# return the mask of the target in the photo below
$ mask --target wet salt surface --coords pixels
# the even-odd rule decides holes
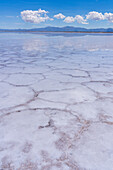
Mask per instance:
[[[58,36],[34,34],[19,34],[1,33],[0,36],[0,168],[4,170],[87,170],[113,170],[113,36],[104,34],[96,36],[95,35],[73,36],[64,36],[64,34]]]

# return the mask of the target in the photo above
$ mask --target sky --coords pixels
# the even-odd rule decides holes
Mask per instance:
[[[2,29],[6,29],[27,28],[35,28],[51,26],[56,26],[60,27],[65,26],[71,26],[89,28],[113,28],[113,1],[111,0],[54,0],[4,0],[0,0],[0,28]]]

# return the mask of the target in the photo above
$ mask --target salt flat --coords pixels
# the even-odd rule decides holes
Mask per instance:
[[[0,33],[0,169],[3,170],[113,170],[113,35],[108,34],[89,35],[71,34],[71,36],[63,36],[67,34],[53,35],[28,34],[6,33]]]

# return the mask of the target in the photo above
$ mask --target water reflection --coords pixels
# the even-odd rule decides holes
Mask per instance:
[[[52,36],[49,37],[45,36],[40,36],[36,35],[36,37],[33,36],[33,38],[27,39],[25,40],[23,45],[23,49],[30,52],[31,51],[47,52],[47,51],[51,50],[55,50],[59,51],[64,50],[69,51],[67,50],[82,51],[94,51],[105,50],[103,51],[109,50],[113,50],[113,36],[107,36],[109,35],[101,36],[92,36],[94,35],[88,36],[90,35],[84,36],[72,37],[68,37],[58,36],[60,37]]]

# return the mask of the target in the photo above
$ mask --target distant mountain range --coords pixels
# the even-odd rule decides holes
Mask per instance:
[[[106,28],[108,29],[102,28],[92,29],[88,29],[80,27],[77,27],[68,26],[64,27],[50,27],[40,28],[26,29],[0,29],[0,32],[86,32],[86,33],[90,32],[95,33],[102,33],[100,32],[105,33],[113,33],[113,28]]]

